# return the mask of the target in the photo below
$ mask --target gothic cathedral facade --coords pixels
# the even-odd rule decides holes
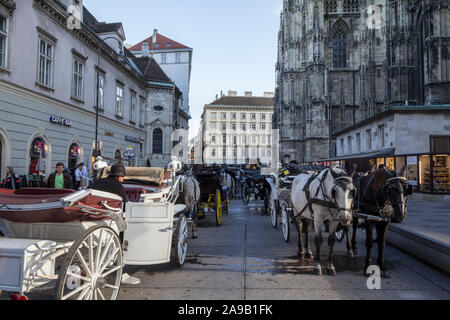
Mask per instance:
[[[278,38],[278,60],[276,66],[276,78],[277,82],[273,123],[274,129],[279,129],[280,161],[296,160],[300,162],[308,162],[326,159],[335,156],[335,143],[331,137],[333,133],[373,116],[394,105],[425,105],[450,103],[450,0],[283,0],[283,7]]]

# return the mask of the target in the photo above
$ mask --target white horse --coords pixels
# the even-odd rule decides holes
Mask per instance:
[[[299,249],[298,254],[301,258],[312,258],[312,253],[309,244],[309,227],[312,221],[314,225],[316,250],[314,271],[316,275],[321,275],[322,271],[320,263],[320,249],[322,242],[322,235],[321,226],[326,220],[330,221],[328,243],[329,249],[327,269],[328,274],[333,275],[337,275],[332,261],[333,249],[335,242],[335,232],[339,222],[344,226],[348,226],[352,219],[352,205],[356,190],[351,179],[357,167],[354,167],[350,173],[346,174],[343,170],[336,168],[327,168],[318,173],[299,174],[292,183],[291,198],[294,213],[298,226],[299,238],[298,245]],[[302,242],[302,230],[303,226],[302,219],[306,222],[306,231],[305,235],[306,255]]]
[[[230,195],[233,195],[234,193],[234,180],[231,175],[226,172],[223,170],[221,171],[220,180],[220,185],[222,186],[226,186]]]
[[[180,196],[182,200],[186,206],[188,212],[188,216],[192,217],[192,237],[195,238],[197,237],[196,230],[196,223],[195,223],[197,215],[198,206],[200,199],[200,187],[198,182],[195,177],[188,173],[188,174],[180,176],[180,189],[181,193]]]

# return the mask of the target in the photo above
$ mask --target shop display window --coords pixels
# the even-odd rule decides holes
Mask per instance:
[[[40,137],[36,137],[32,142],[30,150],[30,159],[29,174],[37,174],[45,172],[46,168],[45,167],[45,161],[47,154],[48,148],[46,143],[44,139]]]
[[[386,165],[385,162],[385,158],[378,158],[377,161],[377,169],[381,168],[380,167],[380,165]]]
[[[390,158],[386,158],[386,162],[385,164],[387,169],[392,170],[392,171],[396,169],[395,168],[394,157],[388,157]]]
[[[450,165],[450,155],[436,155],[432,157],[433,167],[433,186],[434,192],[440,192],[438,193],[444,192],[446,193],[450,192],[450,170],[449,172]]]
[[[422,155],[424,156],[419,156],[419,182],[420,186],[419,190],[423,192],[431,192],[431,184],[432,186],[431,175],[430,156],[428,155]]]
[[[406,157],[396,157],[395,160],[395,171],[399,174],[403,167],[406,167]]]

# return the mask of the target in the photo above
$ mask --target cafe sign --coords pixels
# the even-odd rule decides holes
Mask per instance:
[[[136,143],[140,143],[140,139],[136,137],[126,136],[125,135],[125,140],[127,141]]]
[[[63,126],[70,127],[72,126],[72,122],[69,120],[59,117],[55,116],[51,116],[50,118],[50,122]]]

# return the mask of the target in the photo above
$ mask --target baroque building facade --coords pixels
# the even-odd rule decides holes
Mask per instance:
[[[281,161],[296,160],[302,162],[308,162],[326,159],[336,155],[336,144],[332,137],[333,133],[362,121],[394,106],[403,105],[432,105],[450,103],[450,1],[444,0],[283,0],[278,39],[278,60],[276,66],[276,89],[273,127],[279,131]]]

